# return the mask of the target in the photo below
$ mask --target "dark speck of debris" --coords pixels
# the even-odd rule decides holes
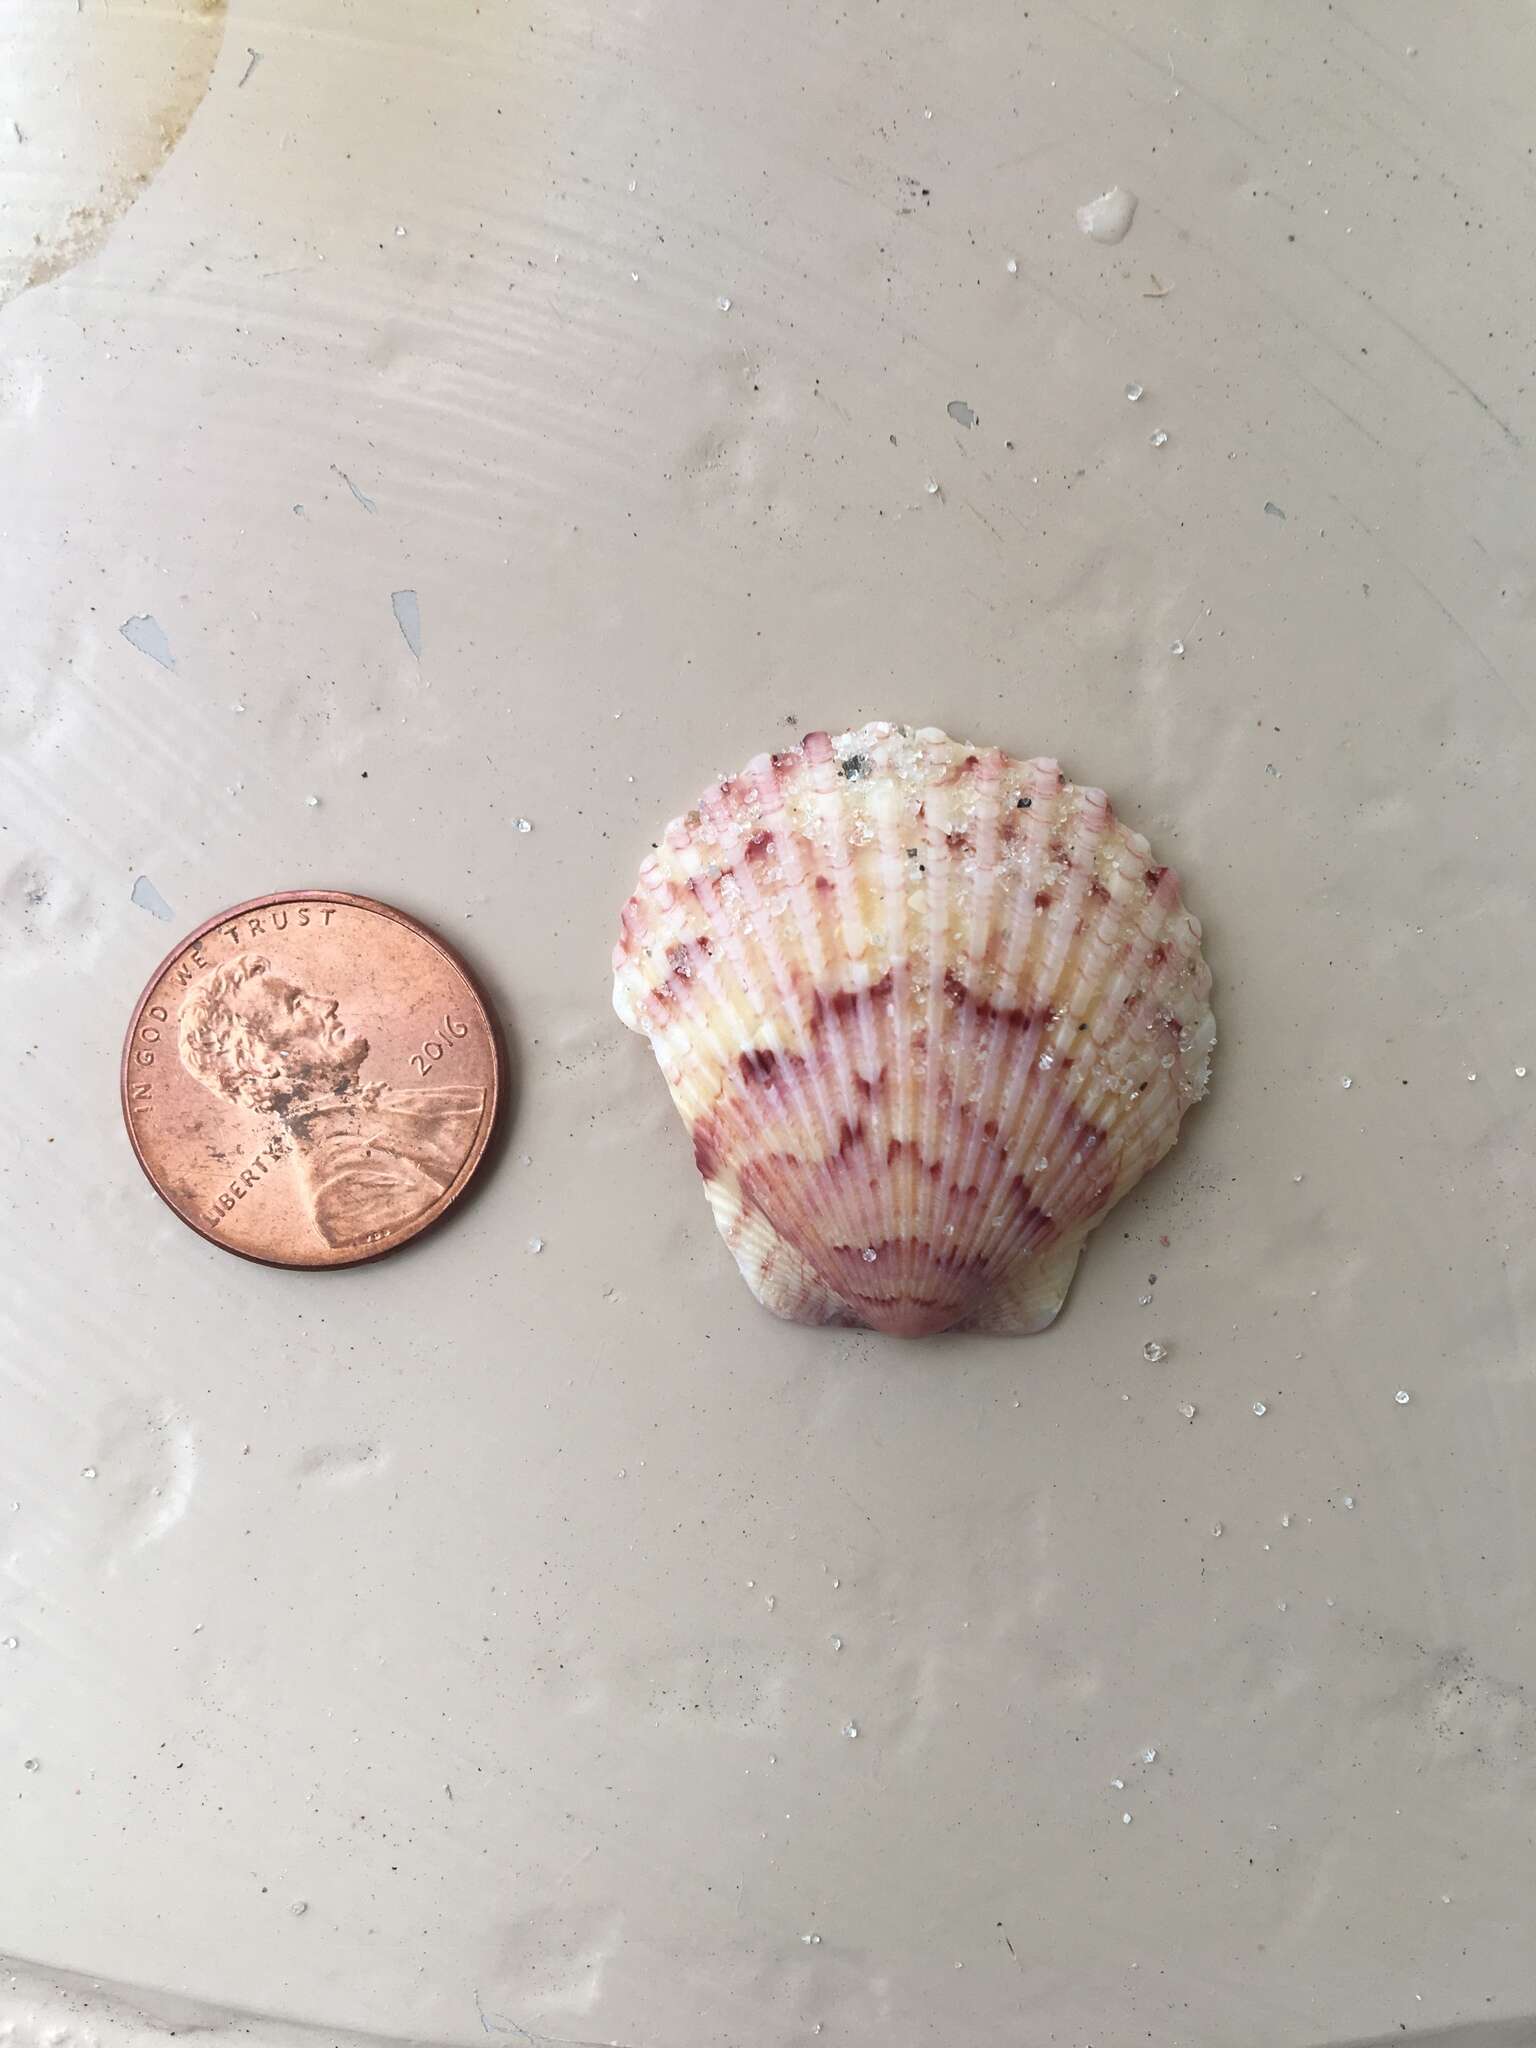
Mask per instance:
[[[1016,808],[1021,809],[1027,809],[1032,807],[1032,800],[1030,797],[1022,796],[1017,799]]]
[[[1266,515],[1274,517],[1282,521],[1286,519],[1286,514],[1280,506],[1273,501],[1266,501],[1263,509]]]
[[[957,423],[967,428],[973,428],[977,423],[977,415],[965,400],[957,399],[949,402],[946,408],[949,417]]]
[[[867,758],[861,754],[854,753],[845,758],[841,765],[844,778],[850,782],[861,779],[867,774],[869,765]]]

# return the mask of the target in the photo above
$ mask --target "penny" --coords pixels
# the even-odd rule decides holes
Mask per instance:
[[[502,1086],[502,1055],[494,1018],[465,966],[442,940],[398,909],[346,892],[296,891],[246,902],[205,922],[161,963],[135,1010],[122,1053],[122,1100],[134,1151],[158,1194],[199,1235],[240,1256],[287,1268],[351,1266],[395,1250],[438,1221],[463,1193],[481,1163],[496,1118]]]

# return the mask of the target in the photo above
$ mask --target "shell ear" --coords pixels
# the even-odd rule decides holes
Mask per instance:
[[[1083,1238],[1058,1245],[1037,1257],[1026,1257],[1014,1263],[983,1299],[965,1327],[977,1333],[999,1336],[1032,1335],[1047,1329],[1057,1318],[1072,1284],[1083,1246]]]
[[[754,1297],[773,1313],[783,1319],[814,1326],[851,1325],[859,1321],[845,1302],[827,1287],[802,1255],[784,1239],[760,1211],[744,1208],[733,1180],[706,1180],[705,1190],[716,1225]]]

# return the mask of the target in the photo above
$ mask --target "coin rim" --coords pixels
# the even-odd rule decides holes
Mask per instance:
[[[466,1191],[479,1168],[502,1114],[506,1058],[499,1018],[481,982],[457,950],[422,921],[378,899],[345,890],[299,889],[266,893],[230,906],[186,934],[160,961],[134,1004],[124,1037],[120,1067],[120,1100],[125,1128],[135,1156],[154,1193],[184,1226],[222,1252],[276,1270],[299,1273],[321,1273],[345,1270],[392,1256],[436,1229]],[[156,1179],[135,1130],[129,1107],[130,1065],[137,1027],[161,979],[184,953],[209,932],[249,912],[288,903],[328,903],[364,909],[407,927],[444,957],[461,974],[479,1004],[487,1025],[491,1051],[491,1107],[477,1138],[436,1212],[409,1234],[389,1244],[340,1259],[302,1264],[247,1250],[224,1241],[184,1214]]]

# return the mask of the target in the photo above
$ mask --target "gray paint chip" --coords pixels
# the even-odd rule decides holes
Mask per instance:
[[[128,642],[167,670],[173,670],[177,667],[165,630],[151,614],[132,615],[119,629]]]
[[[149,878],[142,875],[136,879],[131,892],[131,900],[137,906],[163,921],[171,921],[174,913],[172,909]]]
[[[421,655],[421,626],[420,611],[417,593],[410,589],[393,591],[391,601],[394,615],[401,632],[414,656],[419,660]]]

